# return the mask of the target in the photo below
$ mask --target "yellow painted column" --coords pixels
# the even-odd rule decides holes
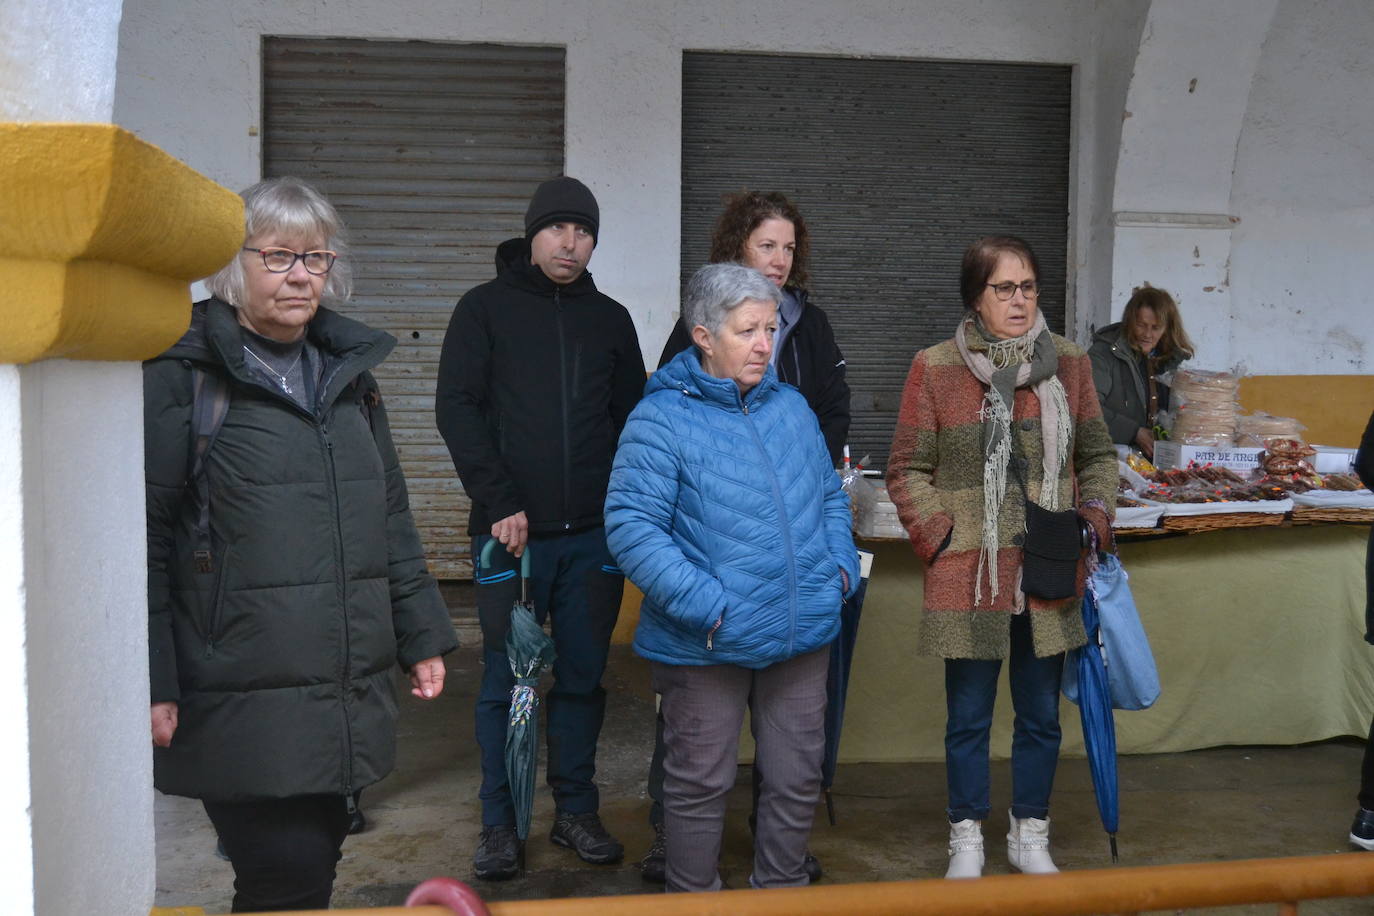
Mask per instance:
[[[142,360],[160,352],[176,341],[190,323],[190,282],[215,272],[235,254],[243,239],[242,200],[235,194],[125,130],[110,124],[0,123],[0,275],[0,363],[24,364],[55,357],[88,360]]]

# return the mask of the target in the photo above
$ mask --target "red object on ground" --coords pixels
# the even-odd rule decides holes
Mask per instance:
[[[450,877],[434,877],[418,884],[404,902],[406,907],[433,905],[446,906],[458,916],[490,916],[490,911],[477,893],[467,884]]]

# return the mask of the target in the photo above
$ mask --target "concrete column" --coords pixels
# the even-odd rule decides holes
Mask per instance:
[[[141,602],[137,573],[143,552],[141,508],[134,471],[142,456],[136,383],[137,369],[58,361],[30,366],[0,365],[0,654],[0,785],[0,898],[11,913],[138,912],[151,906],[155,880],[150,775],[147,749],[134,738],[136,681],[146,677],[146,658],[135,655]],[[1,11],[6,77],[0,90],[0,121],[109,121],[112,111],[121,0],[9,0]]]
[[[242,239],[241,205],[233,195],[111,125],[121,1],[7,0],[0,8],[1,55],[0,122],[0,336],[0,736],[0,908],[7,914],[147,913],[153,904],[156,876],[148,705],[145,525],[142,474],[142,385],[139,361],[175,341],[189,318],[189,280],[223,263]],[[209,234],[184,241],[193,225]],[[38,126],[30,122],[97,122]]]

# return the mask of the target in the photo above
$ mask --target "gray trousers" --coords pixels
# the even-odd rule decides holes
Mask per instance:
[[[735,783],[739,737],[746,705],[751,713],[751,730],[757,746],[755,761],[764,776],[759,796],[752,885],[760,888],[807,885],[803,862],[820,790],[829,652],[824,648],[757,670],[732,665],[680,666],[652,662],[653,688],[661,694],[666,752],[664,790],[668,892],[713,891],[721,888],[718,866],[728,793]]]

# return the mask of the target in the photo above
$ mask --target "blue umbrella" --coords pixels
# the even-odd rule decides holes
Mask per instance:
[[[1108,833],[1113,864],[1118,861],[1116,834],[1119,826],[1119,801],[1114,716],[1101,637],[1097,604],[1090,587],[1086,589],[1082,605],[1083,622],[1087,635],[1087,644],[1074,652],[1074,666],[1077,677],[1077,696],[1084,740],[1101,821],[1104,829]]]
[[[517,835],[522,841],[528,838],[532,811],[537,759],[539,697],[536,690],[542,670],[555,660],[554,643],[537,621],[532,604],[528,598],[528,584],[530,576],[530,551],[527,546],[521,560],[522,598],[513,605],[505,646],[507,658],[516,681],[512,688],[504,753],[508,781],[515,813]],[[484,546],[480,559],[480,566],[489,567],[492,549],[498,542],[493,538]]]
[[[825,738],[821,785],[823,790],[830,824],[835,825],[836,821],[831,791],[836,771],[838,751],[844,715],[850,671],[868,579],[866,573],[861,578],[855,593],[842,603],[838,635],[831,645],[827,685],[827,708],[825,718]],[[872,554],[867,554],[867,561],[861,565],[866,569],[871,562]],[[861,560],[867,552],[860,550]]]

